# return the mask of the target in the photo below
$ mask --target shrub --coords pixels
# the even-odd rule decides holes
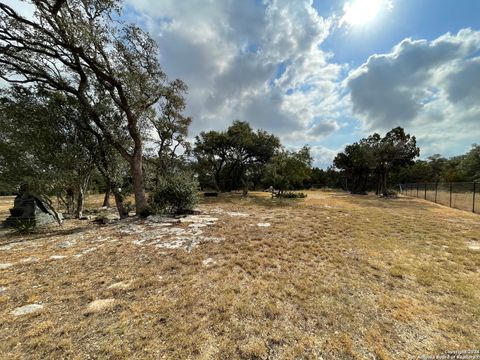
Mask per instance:
[[[389,198],[398,198],[398,193],[394,190],[391,189],[387,190],[383,195],[382,193],[382,197]]]
[[[306,198],[307,196],[306,194],[301,192],[296,192],[288,191],[286,192],[285,192],[277,194],[277,197],[284,198],[288,198],[292,199],[297,198]]]
[[[178,173],[170,174],[160,179],[158,184],[150,194],[149,199],[149,208],[151,213],[157,213],[176,214],[188,212],[192,210],[198,201],[197,195],[198,187],[198,183],[191,173],[185,172]]]
[[[29,234],[34,232],[36,228],[36,224],[35,220],[31,219],[17,219],[12,225],[16,232],[20,234]]]

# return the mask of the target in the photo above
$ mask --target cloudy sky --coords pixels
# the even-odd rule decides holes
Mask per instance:
[[[480,1],[472,0],[126,0],[125,18],[144,27],[159,43],[161,65],[170,78],[182,78],[189,87],[187,112],[193,119],[191,137],[202,130],[225,129],[234,119],[245,120],[258,127],[277,134],[289,148],[310,144],[317,166],[327,167],[336,153],[346,145],[375,131],[383,133],[396,126],[401,126],[416,136],[424,158],[437,152],[449,156],[465,153],[471,144],[480,142]]]

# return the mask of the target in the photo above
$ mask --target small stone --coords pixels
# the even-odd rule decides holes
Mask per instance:
[[[62,242],[58,244],[57,243],[57,247],[58,247],[63,249],[72,247],[75,243],[74,241],[67,241],[69,240]]]
[[[15,243],[11,243],[0,247],[0,251],[6,251],[11,249],[15,246],[17,245]]]
[[[163,215],[151,215],[146,218],[146,222],[155,223],[161,223],[159,224],[166,223],[171,224],[180,222],[180,220],[175,218]]]
[[[474,250],[475,251],[480,250],[480,243],[475,241],[471,241],[468,245],[468,247],[470,250]]]
[[[218,222],[218,218],[213,217],[206,215],[189,215],[179,220],[183,223],[204,223],[209,225],[213,225],[217,220]]]
[[[57,255],[54,255],[50,256],[50,259],[53,260],[59,260],[67,257],[68,256]]]
[[[4,293],[5,291],[6,293],[7,287],[0,286],[0,295]]]
[[[132,281],[130,280],[128,281],[123,281],[115,283],[109,286],[108,285],[108,289],[120,289],[125,290],[129,288],[132,284]]]
[[[203,259],[202,263],[204,266],[208,266],[209,265],[214,264],[216,263],[213,258],[208,258],[204,260]]]
[[[82,250],[82,254],[87,254],[96,250],[97,250],[97,247],[93,247],[88,249],[87,249],[83,251]]]
[[[272,225],[269,223],[258,223],[257,226],[262,227],[269,227]]]
[[[113,213],[112,214],[100,215],[95,218],[94,221],[97,222],[104,224],[109,224],[117,221],[121,219],[120,218],[119,214]]]
[[[14,265],[11,263],[0,263],[0,270],[6,269]]]
[[[93,312],[97,312],[111,308],[115,305],[115,299],[111,298],[107,298],[109,299],[99,299],[94,301],[89,304],[87,308],[87,312],[91,313]]]
[[[238,212],[227,212],[228,215],[234,217],[248,217],[249,215],[250,214]]]
[[[20,262],[24,263],[37,262],[39,261],[39,258],[35,256],[31,256],[27,258],[25,258],[20,260]]]
[[[206,224],[198,223],[195,223],[187,225],[192,228],[196,228],[205,227],[209,226]]]
[[[37,312],[43,309],[43,305],[37,304],[31,304],[20,307],[19,307],[10,312],[12,315],[17,316],[33,313]]]

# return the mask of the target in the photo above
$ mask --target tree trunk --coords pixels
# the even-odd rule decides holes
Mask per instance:
[[[136,215],[143,215],[147,209],[147,200],[144,186],[143,171],[142,165],[143,161],[141,148],[136,150],[130,162],[131,172],[133,180],[133,190],[135,199]]]
[[[104,198],[103,203],[103,205],[101,206],[109,208],[110,206],[110,196],[111,192],[110,188],[107,188]]]
[[[83,178],[82,177],[82,181],[78,186],[77,204],[76,208],[75,215],[79,220],[82,217],[83,213],[84,204],[85,200],[85,196],[88,190],[90,179],[91,172],[93,168],[92,168],[88,170],[85,170],[85,174]]]
[[[242,186],[242,196],[245,197],[248,195],[248,183],[242,176],[241,180]]]
[[[73,215],[74,209],[74,193],[73,189],[67,189],[66,200],[65,205],[66,203],[67,213],[67,214],[72,215]]]
[[[220,180],[220,169],[216,169],[215,172],[214,181],[217,193],[218,191],[219,193],[221,189],[220,188],[220,184],[219,186]]]
[[[386,169],[384,173],[383,172],[382,185],[382,194],[383,196],[387,196],[388,194],[387,189],[387,185],[388,173]]]
[[[387,188],[388,170],[386,169],[381,169],[381,170],[378,175],[377,188],[377,195],[380,196],[386,196],[387,194]]]
[[[120,219],[124,219],[128,217],[128,213],[127,209],[125,209],[123,202],[124,199],[122,194],[121,193],[118,189],[118,187],[112,186],[111,192],[112,191],[113,192],[117,209],[120,217]]]
[[[83,214],[84,200],[84,191],[83,187],[79,187],[79,189],[77,197],[77,205],[75,215],[75,217],[79,219],[81,218]]]

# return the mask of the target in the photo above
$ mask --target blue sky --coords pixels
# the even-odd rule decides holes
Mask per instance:
[[[480,140],[480,1],[455,0],[354,0],[348,1],[318,0],[209,0],[129,0],[125,17],[144,26],[158,42],[162,66],[170,78],[181,78],[189,86],[187,113],[193,117],[191,137],[203,130],[224,129],[235,119],[246,120],[256,127],[276,133],[288,147],[294,148],[307,144],[311,145],[316,165],[326,167],[344,146],[375,131],[383,133],[395,126],[401,126],[417,137],[424,157],[436,153],[450,156],[465,152],[472,143]]]

